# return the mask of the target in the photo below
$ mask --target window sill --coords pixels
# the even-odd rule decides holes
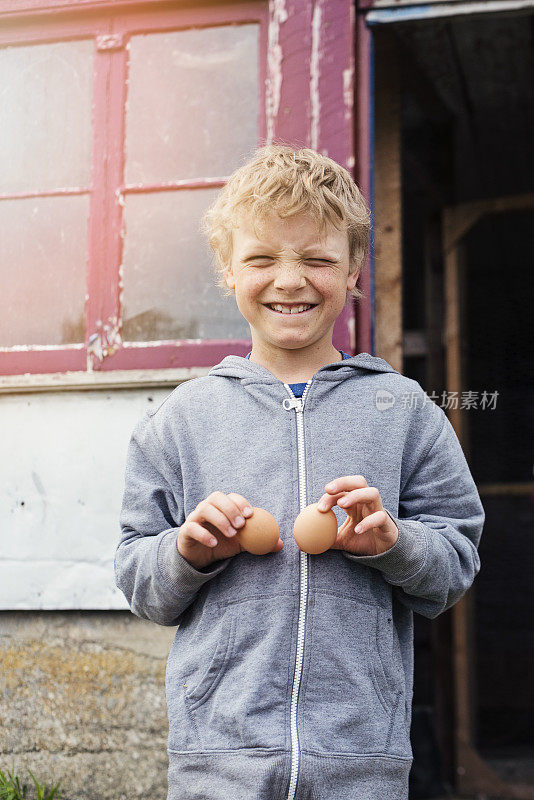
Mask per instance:
[[[190,379],[207,375],[211,367],[193,367],[189,368],[103,371],[83,372],[71,372],[47,374],[29,374],[9,376],[0,376],[0,394],[10,394],[58,391],[74,391],[104,389],[135,389],[153,387],[172,387]]]

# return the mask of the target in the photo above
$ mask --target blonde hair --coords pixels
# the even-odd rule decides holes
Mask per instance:
[[[217,283],[227,296],[233,293],[226,285],[223,274],[232,258],[232,230],[238,223],[240,215],[245,212],[258,220],[274,210],[282,219],[304,211],[316,214],[323,229],[328,221],[347,233],[349,241],[350,274],[362,268],[369,248],[370,216],[368,207],[359,189],[348,171],[329,158],[307,148],[298,150],[286,145],[270,145],[257,150],[252,159],[234,172],[203,218],[203,227],[215,256],[216,263]],[[362,297],[363,293],[356,287],[349,292],[356,298]]]

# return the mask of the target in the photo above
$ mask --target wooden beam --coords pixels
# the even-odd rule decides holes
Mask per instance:
[[[488,483],[478,485],[477,488],[480,496],[530,496],[534,497],[534,482],[527,482]]]
[[[364,197],[371,203],[373,200],[371,196],[372,186],[371,182],[372,144],[373,133],[371,120],[373,115],[372,79],[373,44],[370,29],[366,26],[364,16],[359,13],[356,18],[356,56],[354,90],[355,154],[354,175],[357,183]],[[375,355],[374,328],[373,285],[374,257],[370,252],[357,283],[365,298],[356,303],[356,315],[354,335],[355,346],[350,352],[368,352]]]
[[[443,246],[446,253],[456,246],[475,224],[484,216],[495,213],[503,213],[528,209],[534,207],[534,192],[460,204],[444,209],[443,224]]]
[[[399,62],[396,39],[388,31],[380,31],[375,38],[375,212],[375,353],[386,360],[397,370],[402,371],[403,364],[402,299],[402,225],[401,210],[402,206],[401,183],[401,116]]]
[[[444,290],[445,300],[445,365],[446,391],[451,392],[458,392],[459,397],[462,390],[463,380],[461,340],[462,342],[461,319],[461,249],[457,246],[445,253],[445,272],[444,276],[445,284]],[[459,404],[458,408],[449,408],[449,419],[461,444],[465,445],[465,434],[463,413]]]
[[[426,342],[425,361],[426,390],[441,393],[444,388],[444,353],[442,336],[443,328],[443,264],[441,230],[442,226],[439,212],[433,211],[427,215],[423,233],[424,242],[425,342]]]

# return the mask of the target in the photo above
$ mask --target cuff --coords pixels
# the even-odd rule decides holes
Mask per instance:
[[[378,555],[362,556],[356,556],[345,551],[343,553],[348,560],[379,569],[390,583],[400,585],[409,580],[421,569],[425,561],[428,547],[428,543],[424,525],[419,522],[395,518],[390,512],[384,509],[395,523],[399,532],[397,540],[390,549]]]
[[[162,536],[157,552],[157,562],[158,570],[168,588],[176,595],[185,596],[193,594],[205,583],[221,572],[231,560],[227,559],[216,562],[214,566],[200,571],[191,565],[179,552],[176,545],[177,535],[177,529],[171,529]]]

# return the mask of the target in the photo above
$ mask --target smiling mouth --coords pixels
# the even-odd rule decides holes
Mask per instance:
[[[317,304],[296,304],[292,305],[280,304],[265,304],[266,307],[274,312],[285,315],[296,315],[305,313],[316,307]]]

